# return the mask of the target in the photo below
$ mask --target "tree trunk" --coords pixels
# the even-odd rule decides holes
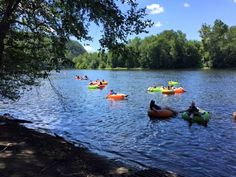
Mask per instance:
[[[0,30],[1,28],[0,35],[0,71],[3,70],[4,61],[3,60],[4,45],[4,39],[6,35],[6,32],[5,34],[1,25],[0,26]]]

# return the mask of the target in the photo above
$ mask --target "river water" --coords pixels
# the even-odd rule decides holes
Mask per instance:
[[[43,81],[41,86],[33,89],[29,92],[25,93],[21,99],[14,103],[8,103],[0,104],[0,113],[4,113],[8,112],[18,118],[32,120],[35,124],[29,126],[39,129],[56,133],[66,138],[79,144],[81,143],[92,151],[110,158],[127,163],[138,168],[154,167],[172,171],[181,175],[194,177],[205,176],[220,176],[231,177],[236,176],[236,121],[233,120],[232,114],[236,109],[236,71],[232,70],[198,70],[127,71],[73,70],[67,70],[52,74],[51,82],[59,92],[58,95],[48,81]],[[190,104],[193,99],[199,107],[203,108],[211,113],[211,119],[206,127],[196,124],[191,126],[179,116],[168,120],[158,121],[150,120],[147,114],[149,103],[152,98],[161,106],[167,105],[180,111],[186,109]],[[160,93],[149,93],[146,91],[148,87],[156,83],[167,85],[168,80],[178,80],[187,91],[186,93],[182,94],[167,96]],[[104,79],[110,83],[102,90],[89,90],[87,87],[88,81],[75,80],[74,75],[87,75],[91,80]],[[124,93],[129,95],[127,100],[119,101],[114,101],[106,100],[105,97],[111,88],[117,92]]]

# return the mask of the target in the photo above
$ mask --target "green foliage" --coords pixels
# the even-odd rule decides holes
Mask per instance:
[[[167,30],[157,35],[153,35],[145,38],[146,39],[135,38],[129,41],[127,45],[119,48],[119,50],[109,50],[107,57],[107,67],[116,68],[116,67],[133,68],[163,69],[186,68],[197,68],[201,67],[220,68],[236,67],[236,27],[229,27],[220,20],[216,20],[213,26],[204,24],[200,31],[200,35],[202,38],[202,42],[187,40],[186,35],[180,31]]]
[[[236,67],[236,28],[234,27],[229,27],[220,20],[215,20],[214,24],[212,27],[208,25],[204,24],[200,30],[200,34],[202,38],[203,51],[203,64],[210,67],[215,68],[219,68]]]
[[[26,86],[37,85],[40,78],[46,78],[51,70],[58,70],[63,64],[66,60],[62,58],[63,54],[62,51],[55,51],[54,45],[57,38],[53,39],[49,39],[44,35],[38,35],[36,36],[32,33],[11,31],[5,38],[4,63],[4,65],[1,71],[0,90],[0,94],[6,97],[13,99],[17,99],[22,92],[22,88],[26,88]]]
[[[74,58],[74,62],[76,63],[75,67],[78,69],[90,69],[105,68],[106,66],[106,61],[104,57],[98,53],[85,53],[79,56]]]
[[[83,50],[77,50],[75,42],[67,44],[71,51],[66,51],[66,44],[72,36],[80,40],[90,40],[91,38],[88,33],[90,24],[92,23],[103,28],[103,34],[100,40],[101,46],[114,49],[118,45],[126,41],[128,35],[133,33],[137,34],[145,31],[146,27],[150,27],[152,24],[150,21],[145,19],[146,13],[144,8],[138,8],[138,4],[134,1],[130,0],[109,0],[105,1],[101,0],[92,1],[86,0],[73,1],[51,0],[11,0],[7,1],[0,1],[0,92],[0,98],[18,99],[20,95],[25,87],[37,84],[40,78],[47,78],[51,70],[59,70],[63,65],[67,65],[72,61],[66,59],[65,54],[70,59],[79,53],[83,53]],[[91,68],[104,67],[107,62],[100,63],[94,59],[89,65],[76,64],[82,68]],[[122,11],[120,5],[126,6],[126,10]]]
[[[154,36],[154,35],[146,38],[142,40],[139,38],[135,38],[129,41],[127,45],[119,48],[119,50],[110,50],[106,55],[107,60],[99,60],[98,58],[94,59],[99,62],[107,63],[106,66],[113,68],[121,67],[126,68],[139,68],[160,69],[183,68],[193,68],[200,67],[201,63],[201,59],[200,48],[201,47],[200,42],[194,41],[188,41],[185,36],[185,34],[179,31],[168,30],[161,33],[161,34]],[[93,55],[91,54],[86,56],[89,58],[79,61],[80,65],[87,66],[91,68],[89,64],[92,62]],[[82,64],[87,62],[88,64]],[[81,67],[76,66],[80,69]]]

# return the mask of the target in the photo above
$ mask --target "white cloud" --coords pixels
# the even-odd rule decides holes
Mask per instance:
[[[152,5],[147,5],[147,9],[151,11],[149,12],[152,14],[159,14],[163,12],[164,12],[164,7],[163,7],[159,4],[150,4]]]
[[[184,3],[184,7],[186,7],[186,8],[190,6],[190,4],[186,3]],[[235,1],[236,1],[236,0],[235,0]]]
[[[159,21],[155,23],[154,26],[159,28],[160,27],[164,25]]]
[[[96,52],[95,51],[95,49],[89,45],[85,45],[83,46],[88,53]]]
[[[236,0],[234,0],[234,3],[236,3]]]

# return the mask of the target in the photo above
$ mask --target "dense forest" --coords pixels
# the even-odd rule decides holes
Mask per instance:
[[[159,34],[147,37],[143,39],[137,37],[131,40],[125,45],[119,48],[119,50],[110,50],[105,53],[85,53],[82,55],[78,56],[73,59],[75,63],[75,67],[79,69],[98,69],[123,67],[124,68],[136,68],[159,69],[189,68],[202,68],[200,67],[219,68],[236,67],[236,27],[229,27],[220,20],[215,20],[213,27],[204,23],[199,31],[200,33],[201,41],[189,40],[186,39],[186,35],[181,31],[166,30]]]

